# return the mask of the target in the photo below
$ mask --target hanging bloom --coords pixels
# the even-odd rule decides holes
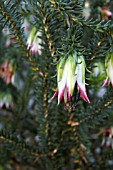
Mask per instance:
[[[77,56],[77,53],[76,50],[74,54],[69,56],[67,59],[63,58],[60,61],[57,66],[57,78],[58,88],[54,95],[53,95],[52,99],[56,97],[58,94],[58,104],[62,101],[63,97],[65,104],[68,100],[69,101],[73,94],[75,85],[77,83],[78,90],[80,93],[80,97],[87,102],[89,102],[89,100],[86,93],[85,82],[85,62],[83,56]]]
[[[113,127],[108,127],[110,128],[106,128],[104,131],[103,135],[102,146],[108,147],[107,148],[111,146],[113,150]]]
[[[112,88],[113,86],[113,53],[109,53],[106,55],[105,64],[107,76],[106,79],[103,84],[103,87],[106,86],[107,83],[111,82]]]
[[[32,43],[36,34],[37,30],[36,31],[36,27],[33,27],[30,32],[27,40],[27,49],[30,49],[32,45]]]
[[[37,52],[40,56],[41,54],[41,52],[42,46],[40,45],[42,41],[41,38],[39,38],[41,35],[41,33],[42,32],[38,31],[35,36],[31,46],[30,50],[32,53],[33,54],[37,54]]]
[[[41,32],[40,31],[36,31],[38,30],[34,27],[33,27],[30,32],[29,37],[28,35],[27,45],[27,49],[29,49],[32,54],[37,54],[41,55],[41,52],[42,46],[40,45],[42,41],[40,37],[41,36]]]
[[[13,100],[11,94],[9,93],[0,92],[0,108],[1,110],[4,106],[6,109],[11,109],[13,106]]]
[[[14,68],[15,70],[13,62],[10,62],[6,60],[7,61],[4,61],[0,68],[0,77],[2,77],[6,83],[6,84],[10,84],[8,83],[12,82],[12,79],[14,75]]]
[[[102,7],[100,10],[102,17],[103,20],[107,20],[111,18],[112,14],[112,13],[109,9],[108,7]]]
[[[77,72],[77,81],[78,89],[80,92],[80,97],[84,99],[82,100],[84,100],[89,103],[90,103],[90,102],[87,95],[86,91],[85,82],[85,61],[83,57],[84,56],[80,56],[78,57]]]

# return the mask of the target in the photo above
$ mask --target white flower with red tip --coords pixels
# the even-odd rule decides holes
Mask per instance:
[[[76,50],[74,54],[69,56],[67,59],[63,58],[60,61],[57,66],[57,78],[58,88],[54,95],[53,95],[52,99],[56,97],[58,94],[58,104],[62,101],[63,97],[65,103],[70,100],[70,99],[73,95],[75,84],[77,83],[78,90],[80,93],[80,97],[87,102],[91,103],[90,102],[87,96],[85,85],[85,62],[83,56],[77,56],[77,54]]]
[[[110,128],[106,128],[104,131],[103,135],[102,146],[108,147],[107,148],[111,146],[113,150],[113,127],[108,127]]]
[[[90,102],[87,95],[86,91],[85,82],[85,61],[83,57],[84,56],[80,56],[78,57],[77,72],[77,81],[78,89],[80,92],[80,97],[84,99],[82,100],[84,100],[89,103],[90,103]]]
[[[33,41],[37,31],[36,28],[37,27],[33,27],[30,32],[27,40],[27,49],[30,49],[32,45]]]
[[[37,54],[41,55],[41,49],[42,49],[41,45],[40,45],[42,41],[40,37],[41,36],[41,32],[40,31],[36,31],[38,30],[34,27],[33,27],[30,32],[27,40],[27,49],[29,49],[32,54]]]
[[[42,41],[40,37],[41,36],[41,32],[39,31],[38,31],[35,36],[31,46],[30,50],[32,53],[33,54],[37,54],[41,55],[41,52],[42,46],[40,45]]]
[[[111,84],[113,88],[113,53],[108,53],[110,54],[107,54],[105,62],[106,72],[107,76],[106,79],[103,84],[103,87],[106,86],[107,83],[111,83]]]
[[[107,20],[111,18],[112,14],[112,13],[109,9],[109,8],[105,6],[106,7],[102,7],[100,11],[101,11],[102,18],[103,20]]]
[[[4,106],[6,109],[10,109],[13,108],[13,99],[11,95],[12,94],[1,92],[0,93],[0,108],[1,110]]]

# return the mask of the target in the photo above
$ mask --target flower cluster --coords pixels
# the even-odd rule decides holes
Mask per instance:
[[[14,68],[15,70],[13,62],[10,62],[6,60],[6,61],[3,62],[0,68],[0,77],[2,77],[6,83],[7,84],[11,83],[13,81],[14,75]]]
[[[37,31],[36,27],[33,27],[30,32],[27,40],[27,49],[29,49],[32,54],[37,54],[41,55],[41,52],[42,46],[40,45],[42,41],[40,37],[41,36],[41,32],[39,31]]]
[[[70,100],[70,99],[73,95],[73,94],[75,87],[76,82],[77,84],[77,88],[80,94],[80,97],[87,102],[91,103],[90,102],[87,95],[86,91],[85,82],[85,61],[83,57],[84,56],[78,56],[76,50],[73,54],[69,55],[67,59],[65,57],[60,59],[60,60],[57,66],[57,80],[58,88],[54,95],[53,95],[52,99],[56,97],[58,94],[58,104],[59,104],[63,98],[65,103]]]
[[[102,146],[108,147],[107,148],[111,146],[113,150],[113,127],[108,127],[110,128],[105,128],[103,135]]]
[[[103,84],[103,87],[106,86],[107,83],[111,82],[112,88],[113,86],[113,53],[111,52],[112,53],[108,53],[106,56],[105,62],[106,72],[107,76],[106,79]]]

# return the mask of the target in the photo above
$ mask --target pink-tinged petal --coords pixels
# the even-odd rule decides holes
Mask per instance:
[[[107,75],[111,83],[111,84],[113,88],[113,64],[111,58],[108,64],[107,73]]]
[[[111,11],[107,11],[106,13],[108,17],[112,16],[112,12]]]
[[[6,84],[9,84],[11,81],[11,76],[6,76],[5,79]]]
[[[64,90],[61,90],[63,91],[59,94],[58,95],[58,104],[60,104],[60,102],[61,102],[64,95]]]
[[[36,42],[35,43],[35,39],[30,47],[30,51],[33,55],[34,54],[38,53],[38,46]]]
[[[104,81],[103,85],[101,86],[104,87],[107,85],[108,81],[108,76]]]
[[[32,54],[38,54],[39,53],[38,49],[36,49],[32,47],[30,50]]]
[[[89,103],[90,103],[90,102],[87,95],[86,90],[83,91],[79,85],[80,96],[83,100]]]
[[[52,101],[58,94],[58,89],[54,94],[51,99]]]
[[[83,61],[82,63],[77,65],[78,71],[77,78],[78,90],[80,93],[80,97],[87,102],[90,103],[90,102],[87,95],[85,85],[85,68],[83,64],[84,64]]]
[[[62,78],[58,83],[58,92],[59,90],[58,97],[58,105],[60,103],[63,97],[65,88],[66,87],[67,75],[67,71],[64,67],[63,75],[62,73]]]
[[[68,100],[70,100],[71,96],[70,92],[68,87],[66,87],[66,89],[68,96]]]
[[[111,85],[113,89],[113,82],[111,82]]]
[[[110,128],[107,128],[105,132],[104,131],[104,136],[107,137],[111,136],[110,135]]]
[[[41,53],[42,46],[40,44],[42,40],[37,36],[41,35],[40,31],[39,33],[38,31],[34,38],[32,44],[31,49],[30,47],[30,51],[34,54],[38,54],[41,55],[42,51]]]

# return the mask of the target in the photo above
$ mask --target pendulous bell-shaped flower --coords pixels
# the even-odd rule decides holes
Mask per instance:
[[[58,88],[54,95],[53,95],[52,99],[56,97],[58,94],[58,104],[59,104],[63,98],[65,103],[70,100],[70,99],[73,95],[73,94],[75,87],[76,82],[77,84],[77,88],[80,94],[80,97],[87,102],[91,103],[90,102],[87,96],[85,85],[85,61],[83,57],[84,56],[77,56],[77,52],[75,50],[74,54],[70,55],[69,56],[67,59],[65,57],[60,60],[57,66],[57,80]]]
[[[8,84],[10,83],[13,82],[14,74],[15,70],[15,66],[13,61],[11,61],[5,60],[0,67],[0,77],[3,78],[7,85]]]
[[[41,50],[42,48],[41,43],[42,41],[40,37],[41,36],[41,32],[40,31],[36,31],[38,30],[34,27],[33,27],[30,32],[27,40],[27,49],[29,49],[32,54],[37,54],[41,55]]]
[[[90,102],[87,95],[86,91],[85,82],[85,66],[86,68],[84,57],[83,56],[79,56],[78,58],[77,71],[77,83],[78,89],[80,93],[80,97],[85,101],[89,103],[90,103]]]
[[[105,148],[112,147],[113,150],[113,127],[111,126],[112,127],[105,128],[103,134],[102,146],[103,146],[107,147]]]
[[[111,18],[112,17],[112,13],[108,7],[104,6],[105,7],[101,7],[100,10],[102,17],[103,20],[107,20]]]
[[[42,46],[40,45],[42,42],[41,38],[38,37],[41,36],[41,32],[39,31],[38,31],[35,36],[31,46],[30,50],[32,54],[37,54],[41,55],[42,51],[41,53]]]
[[[32,46],[33,41],[35,37],[37,31],[36,27],[33,27],[30,31],[27,41],[27,49],[30,49]]]
[[[103,84],[103,87],[106,86],[107,83],[111,83],[111,84],[113,88],[113,53],[111,52],[107,54],[106,57],[105,61],[106,73],[107,75],[106,79]]]

